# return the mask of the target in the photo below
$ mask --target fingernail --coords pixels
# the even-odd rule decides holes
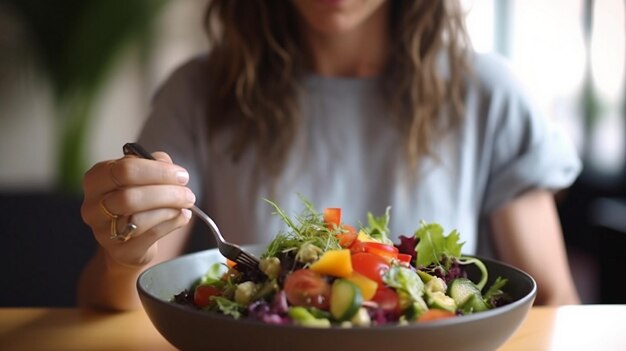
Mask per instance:
[[[195,203],[196,199],[195,195],[191,190],[187,189],[186,198],[189,202],[194,203]]]
[[[178,171],[176,174],[176,178],[179,183],[183,185],[187,184],[187,183],[189,180],[189,176],[188,172],[184,171]]]
[[[185,218],[190,219],[192,215],[192,212],[188,209],[182,209],[182,213]]]

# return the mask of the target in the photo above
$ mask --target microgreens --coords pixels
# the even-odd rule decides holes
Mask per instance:
[[[338,241],[326,227],[323,221],[322,216],[304,196],[299,195],[300,199],[303,203],[305,208],[302,213],[292,218],[281,208],[271,200],[263,199],[274,208],[275,212],[287,226],[286,230],[281,231],[270,244],[263,257],[268,257],[277,256],[280,252],[296,251],[306,243],[312,244],[318,247],[324,251],[340,248]]]

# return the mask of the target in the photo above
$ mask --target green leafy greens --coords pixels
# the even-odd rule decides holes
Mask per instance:
[[[422,221],[420,227],[414,235],[419,239],[416,249],[417,254],[416,265],[425,267],[432,265],[440,266],[448,271],[452,262],[451,258],[456,258],[458,263],[462,265],[475,264],[481,272],[481,280],[476,284],[478,288],[482,290],[487,282],[488,274],[487,269],[483,262],[478,259],[461,255],[461,250],[464,243],[460,242],[460,234],[456,229],[444,236],[444,231],[441,225],[434,223],[428,224]]]
[[[442,265],[441,260],[442,257],[460,257],[463,244],[459,242],[460,236],[459,232],[454,230],[445,237],[442,225],[434,223],[428,224],[422,221],[420,227],[415,234],[419,241],[416,247],[417,257],[417,265],[422,266],[428,266],[432,264],[438,265]],[[446,260],[446,270],[449,269],[450,260]]]

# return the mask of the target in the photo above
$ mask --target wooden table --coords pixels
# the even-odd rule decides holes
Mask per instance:
[[[0,350],[176,350],[158,332],[153,326],[143,310],[124,313],[107,313],[71,308],[0,308]],[[582,306],[544,307],[533,307],[520,329],[497,351],[540,351],[544,350],[559,351],[585,350],[626,351],[626,305],[580,305]]]

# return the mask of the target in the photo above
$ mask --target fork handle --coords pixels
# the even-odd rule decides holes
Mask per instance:
[[[131,143],[126,143],[123,147],[123,153],[126,155],[134,155],[143,158],[147,159],[156,160],[148,151],[139,144],[130,142]]]

